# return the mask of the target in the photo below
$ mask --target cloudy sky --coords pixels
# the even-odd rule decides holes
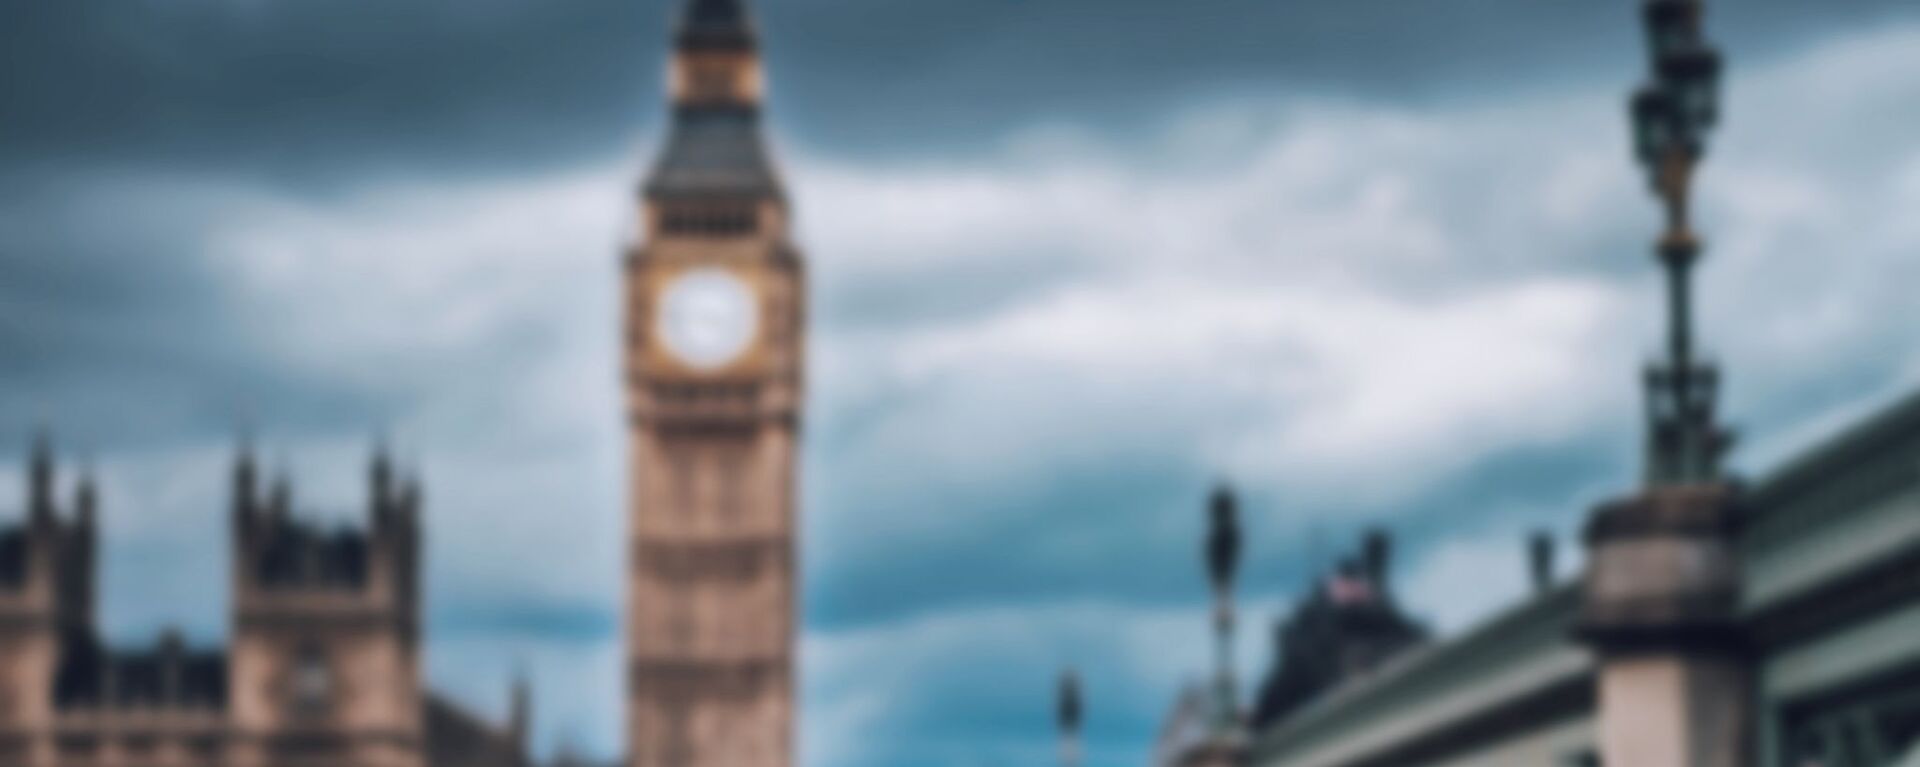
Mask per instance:
[[[1621,97],[1645,66],[1627,0],[764,0],[776,143],[790,178],[817,290],[806,464],[803,753],[808,767],[1049,764],[1051,684],[1063,663],[1080,665],[1090,686],[1091,767],[1141,764],[1166,704],[1206,663],[1204,589],[1196,556],[1202,498],[1215,478],[1231,478],[1250,498],[1243,669],[1264,672],[1268,622],[1369,523],[1397,532],[1396,583],[1410,607],[1442,630],[1457,630],[1522,593],[1521,535],[1540,526],[1569,535],[1590,503],[1634,481],[1638,366],[1657,338],[1655,274],[1645,249],[1657,216],[1627,155]],[[368,443],[384,432],[428,481],[431,683],[495,716],[516,667],[537,677],[539,748],[618,753],[622,432],[616,384],[617,251],[631,230],[632,190],[661,136],[666,0],[0,0],[0,440],[19,445],[43,422],[102,475],[106,505],[105,624],[118,642],[144,642],[172,623],[203,644],[224,639],[224,471],[243,418],[316,515],[357,515]],[[1702,285],[1704,334],[1728,370],[1727,410],[1744,435],[1738,466],[1753,475],[1920,385],[1920,215],[1920,8],[1907,0],[1725,0],[1709,25],[1735,66],[1700,199],[1712,249]],[[1,511],[17,514],[21,464],[0,464]]]

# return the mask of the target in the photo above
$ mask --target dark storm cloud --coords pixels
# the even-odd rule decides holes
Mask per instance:
[[[230,166],[327,180],[351,167],[523,167],[622,150],[639,127],[657,120],[662,50],[670,3],[633,0],[347,0],[343,2],[126,2],[4,0],[6,24],[0,26],[0,121],[7,164],[126,160]],[[1480,98],[1506,89],[1599,71],[1625,78],[1633,32],[1629,3],[1504,0],[1330,2],[1114,0],[792,0],[761,3],[774,70],[783,126],[810,144],[845,152],[914,153],[987,141],[1039,121],[1073,119],[1122,134],[1151,127],[1156,116],[1198,98],[1311,91],[1380,97]],[[1841,3],[1753,0],[1721,4],[1714,28],[1742,64],[1840,26],[1912,9],[1902,0],[1853,0]]]
[[[231,435],[244,417],[269,413],[278,425],[302,430],[340,424],[351,414],[367,412],[370,392],[327,386],[286,371],[265,360],[228,309],[214,272],[198,258],[208,220],[237,199],[205,190],[164,189],[139,182],[11,177],[0,188],[0,356],[8,372],[0,381],[0,437],[15,437],[43,425],[57,428],[64,440],[88,451]]]
[[[601,150],[654,108],[651,79],[658,62],[635,43],[661,38],[661,14],[649,3],[592,0],[577,2],[511,2],[500,0],[125,3],[100,0],[54,3],[8,0],[0,47],[6,53],[0,118],[7,126],[6,155],[10,162],[137,159],[319,172],[346,156],[361,164],[407,165],[451,159],[521,165],[546,160],[582,144]]]
[[[1637,3],[1632,0],[1362,0],[762,0],[778,100],[796,105],[782,112],[782,124],[811,144],[849,151],[881,149],[898,154],[922,153],[927,147],[988,141],[1038,122],[1072,122],[1126,136],[1154,130],[1170,111],[1212,98],[1240,96],[1268,100],[1305,92],[1366,99],[1477,100],[1580,78],[1625,79],[1638,71]],[[1713,33],[1739,65],[1759,63],[1841,28],[1917,11],[1906,0],[1739,0],[1713,3]]]

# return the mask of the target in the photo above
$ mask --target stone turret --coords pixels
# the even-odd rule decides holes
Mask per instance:
[[[85,641],[93,632],[94,575],[97,494],[90,476],[83,476],[75,485],[71,513],[62,514],[57,493],[58,475],[52,437],[44,431],[36,436],[29,451],[24,520],[0,525],[0,730],[23,731],[39,735],[0,743],[0,763],[37,767],[53,764],[51,734],[55,713],[53,692],[63,646]]]
[[[89,468],[64,485],[51,439],[42,434],[28,450],[24,505],[0,519],[0,765],[7,767],[78,767],[82,765],[152,765],[422,767],[427,763],[473,767],[525,767],[530,704],[523,683],[517,694],[513,725],[493,727],[420,690],[418,571],[422,493],[417,474],[400,469],[382,449],[369,466],[367,510],[355,525],[323,524],[300,512],[284,472],[262,493],[252,445],[243,440],[232,467],[230,508],[233,617],[231,649],[196,646],[175,629],[142,646],[111,646],[99,635],[94,616],[96,555],[102,497]]]
[[[376,767],[414,767],[422,763],[418,575],[420,539],[418,493],[403,486],[385,449],[376,449],[369,463],[367,508],[362,526],[324,525],[297,514],[291,484],[279,479],[262,510],[251,501],[251,452],[243,447],[235,466],[234,588],[231,698],[236,767],[268,767],[290,757],[289,748],[308,748],[286,738],[318,727],[341,734],[328,745],[327,758]]]

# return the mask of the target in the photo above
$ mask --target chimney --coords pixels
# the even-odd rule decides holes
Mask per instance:
[[[1540,529],[1530,535],[1528,548],[1531,579],[1536,593],[1544,593],[1551,589],[1555,576],[1555,543],[1550,532]]]

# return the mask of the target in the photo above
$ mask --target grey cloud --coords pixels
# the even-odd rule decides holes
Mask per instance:
[[[929,145],[955,147],[998,142],[1006,133],[1049,121],[1092,123],[1111,135],[1136,138],[1156,130],[1162,116],[1213,97],[1284,98],[1304,93],[1402,101],[1480,101],[1595,78],[1625,81],[1639,72],[1636,6],[1627,2],[1529,2],[1522,0],[1319,2],[1311,0],[1040,0],[956,0],[904,3],[887,0],[763,1],[775,67],[776,98],[789,105],[781,122],[809,143],[848,152],[924,153]],[[1741,65],[1759,62],[1843,28],[1914,12],[1902,0],[1858,0],[1812,5],[1794,0],[1751,0],[1715,4],[1714,29]]]
[[[52,426],[73,442],[95,450],[231,435],[245,416],[270,416],[299,430],[341,423],[350,414],[370,410],[371,392],[308,380],[265,362],[239,320],[230,313],[216,276],[198,257],[208,223],[240,198],[189,185],[171,187],[133,179],[131,178],[13,179],[0,190],[0,354],[11,370],[0,386],[0,428],[20,434],[38,425]]]
[[[617,152],[658,115],[661,56],[670,4],[618,0],[434,0],[231,3],[4,0],[0,119],[10,129],[2,154],[10,165],[134,161],[165,166],[224,167],[321,184],[347,182],[356,167],[467,172],[546,165]],[[1583,76],[1625,80],[1635,72],[1632,10],[1623,3],[1504,0],[1329,2],[1100,0],[894,2],[889,0],[762,2],[783,127],[807,143],[841,153],[922,154],[937,146],[957,150],[1048,120],[1091,120],[1119,136],[1151,129],[1159,115],[1213,95],[1285,96],[1313,92],[1405,99],[1471,100]],[[1743,65],[1833,30],[1911,12],[1901,0],[1810,4],[1793,0],[1757,0],[1720,6],[1714,24]]]
[[[653,107],[657,62],[642,42],[663,39],[663,15],[652,4],[606,0],[570,3],[428,0],[397,2],[125,3],[91,0],[61,3],[8,0],[0,45],[8,54],[0,116],[10,127],[5,155],[12,164],[136,161],[164,166],[218,166],[337,180],[336,166],[439,166],[457,156],[465,167],[524,166],[574,152],[582,143],[603,152]]]

